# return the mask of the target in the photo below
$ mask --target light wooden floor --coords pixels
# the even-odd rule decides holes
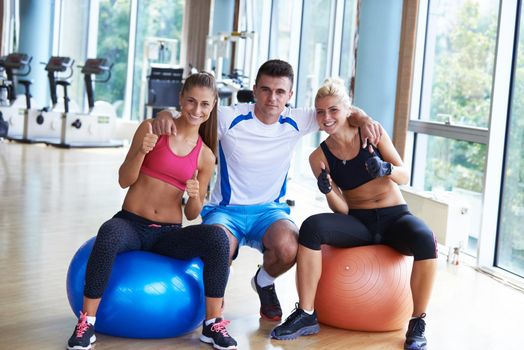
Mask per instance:
[[[81,244],[96,233],[99,225],[119,209],[125,193],[117,185],[117,170],[125,154],[126,149],[84,150],[63,150],[45,146],[0,142],[0,349],[63,349],[77,319],[69,308],[65,288],[66,271],[71,258]],[[524,349],[524,294],[476,272],[468,265],[451,266],[441,257],[438,280],[427,318],[427,333],[430,349]],[[257,295],[250,288],[249,282],[262,256],[250,248],[243,248],[235,264],[226,295],[225,317],[232,321],[229,331],[238,341],[240,349],[402,349],[404,331],[381,333],[353,332],[322,326],[320,334],[293,341],[272,341],[267,337],[275,323],[259,320]],[[172,339],[152,340],[125,339],[99,335],[95,349],[212,349],[198,341],[200,328],[191,334]],[[315,189],[291,180],[290,193],[297,203],[292,213],[298,223],[310,214],[323,211],[324,207]],[[286,317],[297,299],[294,285],[294,269],[277,280],[277,287]]]

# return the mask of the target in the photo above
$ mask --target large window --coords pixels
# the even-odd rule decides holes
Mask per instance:
[[[351,80],[355,72],[355,49],[354,44],[355,34],[358,29],[355,24],[359,22],[356,19],[356,8],[358,1],[350,0],[344,0],[344,9],[341,50],[340,61],[340,77],[346,81],[346,85],[349,89]]]
[[[75,0],[73,1],[63,1],[60,9],[61,13],[61,21],[59,29],[60,37],[58,51],[54,54],[71,57],[75,62],[71,84],[68,90],[68,93],[71,100],[70,107],[70,111],[82,111],[84,108],[85,93],[83,76],[80,69],[76,65],[82,65],[87,55],[89,3],[89,0]]]
[[[133,120],[141,120],[144,115],[144,106],[147,100],[147,77],[152,64],[162,64],[175,67],[180,61],[180,42],[183,20],[184,0],[145,0],[136,2],[129,0],[98,0],[99,11],[98,26],[97,52],[99,57],[106,57],[113,63],[112,78],[107,84],[97,84],[97,99],[105,100],[113,103],[117,109],[117,115],[122,116],[126,110],[126,118]]]
[[[294,104],[298,107],[305,108],[314,106],[314,99],[317,89],[327,77],[340,75],[348,85],[353,73],[354,51],[353,46],[356,27],[356,7],[357,1],[353,0],[335,1],[325,1],[315,0],[302,2],[302,18],[300,36],[300,49],[295,53],[298,64],[298,69],[296,69],[296,83]],[[304,137],[297,146],[293,166],[290,172],[291,176],[304,176],[308,179],[312,178],[308,160],[309,154],[318,146],[323,135],[319,132]],[[276,40],[279,46],[286,43],[287,38],[291,37],[291,43],[298,41],[285,31],[276,37],[274,32],[271,38],[272,41]],[[290,49],[291,58],[295,57]],[[281,24],[279,28],[288,28]],[[282,4],[278,3],[282,6],[290,6]],[[281,51],[286,52],[284,47]]]
[[[333,27],[329,24],[334,23],[334,16],[333,1],[313,0],[304,2],[302,16],[302,30],[300,44],[300,52],[297,85],[297,105],[301,107],[309,107],[313,106],[314,95],[317,89],[327,75],[332,74],[329,70],[328,62],[330,62],[331,54],[330,40],[333,36]]]
[[[499,229],[496,261],[496,265],[524,277],[524,232],[521,225],[524,221],[524,156],[522,151],[524,147],[524,27],[522,23],[523,13],[521,9],[520,18],[520,27],[518,37],[516,66],[514,68],[514,76],[511,101],[511,109],[508,126],[505,155],[505,166],[503,172],[503,183]]]
[[[422,105],[420,119],[457,125],[465,125],[486,128],[488,124],[495,53],[498,12],[498,1],[488,0],[440,0],[430,1],[426,40],[425,66]]]
[[[469,214],[468,241],[463,243],[466,251],[475,254],[479,235],[483,188],[486,163],[486,150],[492,93],[495,51],[497,38],[498,2],[490,0],[430,0],[428,7],[423,9],[427,14],[426,28],[421,90],[418,113],[410,123],[410,131],[414,132],[415,146],[412,181],[415,188],[442,195],[452,205],[460,202]]]
[[[298,14],[302,12],[302,1],[298,0],[273,0],[271,23],[271,34],[269,55],[271,59],[281,59],[290,62],[295,68],[298,61],[299,41],[300,29],[300,16],[290,16],[290,14]]]
[[[318,88],[327,75],[331,75],[328,64],[331,60],[332,52],[330,45],[332,43],[334,18],[334,1],[311,0],[313,1],[304,1],[302,15],[302,28],[300,46],[299,64],[296,76],[296,106],[304,108],[314,106],[314,97]],[[320,137],[320,133],[308,135],[301,140],[295,152],[295,159],[293,171],[301,175],[311,176],[311,172],[309,164],[307,160],[310,153],[319,145]]]
[[[97,56],[107,58],[113,65],[111,79],[106,83],[96,83],[96,99],[113,103],[117,109],[117,115],[122,116],[124,108],[124,102],[127,79],[127,69],[129,44],[130,18],[131,0],[99,0],[99,11],[97,49]]]
[[[182,28],[184,5],[184,0],[146,0],[138,2],[135,44],[132,104],[131,115],[131,120],[137,120],[142,119],[145,105],[147,98],[147,77],[151,64],[162,64],[168,66],[174,66],[180,63],[180,41]],[[147,16],[143,16],[139,14],[147,14]]]

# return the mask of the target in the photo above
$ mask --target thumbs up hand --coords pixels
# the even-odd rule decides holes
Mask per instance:
[[[393,167],[391,163],[384,161],[377,156],[370,145],[368,149],[372,156],[367,159],[365,165],[368,172],[372,178],[383,177],[391,174]]]
[[[327,173],[325,165],[322,161],[321,164],[321,172],[318,177],[317,180],[317,184],[320,191],[324,194],[328,194],[332,189],[331,182],[331,178],[329,174]]]
[[[155,146],[157,142],[158,138],[158,135],[154,134],[153,132],[151,123],[147,122],[148,128],[148,130],[143,139],[142,143],[141,152],[145,154],[149,153]]]
[[[195,172],[192,178],[186,181],[186,193],[188,194],[189,198],[199,198],[200,194],[199,189],[199,182],[197,178],[198,174],[198,170],[195,170]]]

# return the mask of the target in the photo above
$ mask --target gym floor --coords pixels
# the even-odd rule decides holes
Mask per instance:
[[[128,149],[59,149],[42,145],[28,145],[0,140],[0,349],[63,349],[74,328],[76,317],[69,308],[65,285],[66,273],[70,260],[80,245],[97,232],[99,226],[119,209],[126,193],[117,184],[117,171]],[[439,257],[439,273],[427,319],[427,335],[430,349],[521,349],[524,342],[524,294],[474,270],[471,266],[463,262],[458,266],[446,264],[446,256]],[[262,256],[251,248],[243,248],[234,264],[226,295],[224,317],[232,322],[228,328],[243,349],[402,349],[405,330],[380,333],[357,332],[337,329],[322,325],[320,334],[291,341],[277,341],[269,339],[268,335],[276,323],[262,320],[258,316],[259,301],[249,285]],[[199,343],[200,327],[192,333],[177,338],[154,340],[123,339],[99,334],[95,349],[212,349],[209,345]],[[289,196],[297,202],[291,213],[299,225],[310,214],[328,211],[311,182],[292,179],[289,186]],[[291,312],[297,299],[293,269],[277,280],[276,286],[286,317]]]

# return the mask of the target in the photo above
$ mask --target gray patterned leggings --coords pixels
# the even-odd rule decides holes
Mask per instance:
[[[210,225],[193,225],[182,228],[180,224],[169,224],[153,222],[127,211],[122,210],[109,220],[104,223],[99,230],[87,265],[84,295],[89,298],[96,299],[101,297],[106,287],[110,277],[114,261],[118,253],[134,250],[143,250],[178,259],[185,260],[200,257],[204,264],[203,274],[205,294],[206,297],[223,298],[229,274],[229,242],[226,234],[223,229]]]

